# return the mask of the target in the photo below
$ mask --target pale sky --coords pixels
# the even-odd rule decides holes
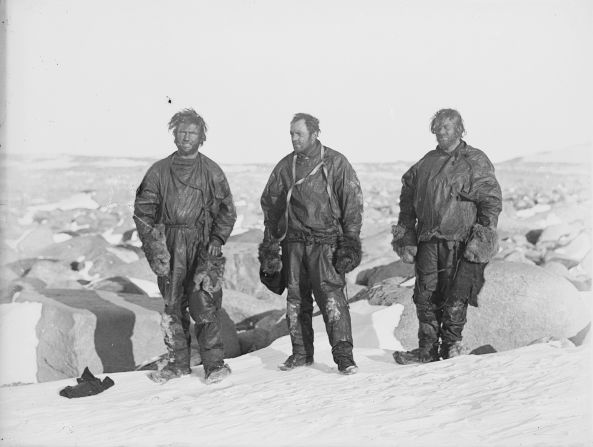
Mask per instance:
[[[355,162],[415,160],[436,145],[428,127],[432,114],[441,107],[458,108],[465,121],[468,143],[484,150],[493,161],[592,142],[593,111],[591,105],[593,2],[589,0],[427,1],[284,1],[280,0],[222,1],[164,1],[6,0],[7,83],[5,140],[9,153],[26,153],[164,157],[175,150],[167,122],[180,108],[193,107],[204,117],[210,129],[203,152],[220,163],[275,162],[292,150],[289,137],[289,122],[296,111],[310,113],[320,118],[322,141]]]

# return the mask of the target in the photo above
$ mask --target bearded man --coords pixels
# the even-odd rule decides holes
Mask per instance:
[[[320,120],[308,114],[297,113],[291,121],[290,130],[293,152],[283,157],[273,170],[261,197],[265,228],[264,239],[260,247],[261,276],[281,274],[287,290],[287,320],[292,346],[292,354],[279,367],[282,371],[312,364],[314,359],[312,317],[314,296],[324,320],[334,360],[340,373],[353,375],[358,369],[353,357],[353,341],[348,301],[344,293],[345,275],[360,263],[361,255],[360,235],[363,205],[361,188],[356,173],[344,155],[324,145],[318,140]]]
[[[164,300],[163,328],[165,345],[168,351],[168,362],[163,368],[148,375],[153,381],[161,383],[190,373],[190,314],[194,321],[197,340],[207,382],[218,382],[230,373],[230,368],[224,363],[220,316],[222,297],[221,283],[224,270],[224,259],[221,248],[230,235],[236,220],[236,213],[227,179],[219,165],[198,151],[206,140],[207,127],[203,118],[192,109],[186,109],[174,114],[169,123],[169,129],[173,132],[177,151],[152,165],[147,172],[136,192],[134,219],[148,261],[157,278],[158,285]]]
[[[466,352],[461,342],[469,303],[477,306],[477,296],[484,282],[483,272],[485,267],[497,250],[496,226],[502,207],[502,193],[491,162],[481,150],[472,147],[462,140],[465,130],[461,115],[454,109],[441,109],[433,116],[430,128],[439,144],[403,174],[398,224],[394,226],[392,246],[404,262],[415,263],[416,280],[413,297],[419,322],[419,348],[407,352],[397,351],[393,355],[397,363],[422,363],[451,358]]]

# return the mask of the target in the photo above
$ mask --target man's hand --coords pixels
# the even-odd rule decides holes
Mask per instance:
[[[415,231],[404,227],[398,224],[392,226],[392,234],[393,236],[391,244],[393,249],[404,263],[412,264],[415,262],[415,258],[417,254],[417,243]]]
[[[272,275],[282,270],[281,249],[280,244],[278,241],[271,239],[266,239],[258,246],[258,259],[260,262],[260,270],[267,275]]]
[[[222,251],[221,250],[221,246],[222,244],[219,239],[213,238],[210,242],[208,246],[208,254],[212,256],[220,256]]]
[[[341,274],[349,273],[357,267],[361,263],[362,252],[360,239],[358,235],[344,235],[340,240],[334,258],[334,266],[337,272]]]
[[[166,244],[165,228],[163,224],[157,224],[147,236],[143,242],[142,248],[144,251],[148,262],[153,272],[160,277],[165,277],[169,275],[170,269],[170,254],[168,251]]]

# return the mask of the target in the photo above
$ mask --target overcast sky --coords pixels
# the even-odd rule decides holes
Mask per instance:
[[[275,162],[291,150],[288,126],[294,112],[308,112],[321,119],[321,141],[357,162],[415,160],[436,145],[428,125],[433,112],[444,107],[458,108],[465,120],[468,143],[484,150],[494,162],[545,150],[555,150],[592,141],[593,114],[591,101],[593,4],[590,0],[428,1],[292,1],[270,0],[234,1],[161,1],[7,0],[7,112],[6,141],[9,152],[163,157],[175,150],[167,125],[169,118],[181,108],[192,107],[203,115],[210,129],[203,152],[222,163]]]

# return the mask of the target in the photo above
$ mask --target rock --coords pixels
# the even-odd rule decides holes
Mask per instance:
[[[563,263],[569,269],[581,263],[581,262],[591,250],[591,239],[589,234],[581,233],[567,245],[563,247],[559,247],[552,251],[550,251],[546,254],[545,259],[546,263],[551,261],[555,261]]]
[[[581,261],[580,264],[581,267],[584,272],[588,272],[589,274],[593,273],[593,251],[589,251]]]
[[[109,246],[108,242],[103,237],[96,235],[85,235],[83,236],[75,237],[67,241],[50,245],[39,252],[39,256],[62,260],[70,262],[84,260],[88,260],[92,261],[96,258],[106,253]]]
[[[589,324],[576,334],[573,336],[568,339],[576,346],[580,346],[590,340],[591,336],[590,338],[591,323],[589,323]]]
[[[240,332],[239,331],[238,338],[239,336],[240,347],[241,353],[244,354],[265,348],[271,344],[270,336],[269,331],[263,329],[255,328]]]
[[[535,263],[531,260],[526,257],[524,252],[519,250],[514,250],[508,254],[504,257],[504,261],[509,262],[525,263],[526,264],[534,265]]]
[[[276,339],[289,334],[284,310],[272,310],[258,315],[253,316],[237,324],[239,338],[241,346],[241,351],[243,354],[261,349],[268,346]]]
[[[356,283],[360,285],[365,285],[371,287],[379,283],[385,279],[395,277],[402,277],[406,278],[415,276],[414,264],[406,264],[399,260],[386,265],[380,266],[367,270],[361,271],[356,278]]]
[[[528,231],[526,235],[525,236],[527,241],[532,244],[534,245],[538,242],[541,235],[543,233],[543,229],[534,229],[529,231]]]
[[[400,287],[401,278],[388,278],[373,286],[356,294],[356,300],[360,300],[364,299],[368,300],[371,305],[390,305],[411,299],[413,294],[413,289],[408,287]]]
[[[568,348],[576,346],[569,338],[559,338],[550,336],[546,336],[533,341],[528,345],[541,344],[549,344],[552,346],[560,348]]]
[[[40,292],[31,287],[25,287],[14,301],[18,303],[37,302],[42,304],[41,316],[36,323],[37,343],[22,348],[35,350],[37,361],[36,381],[41,382],[79,376],[85,366],[98,373],[108,373],[134,370],[136,366],[151,361],[166,352],[161,325],[161,313],[163,309],[163,300],[150,298],[142,295],[120,294],[102,291],[55,289],[46,289]],[[240,346],[235,326],[223,308],[221,315],[225,358],[240,356]],[[191,329],[195,344],[195,330]]]
[[[54,243],[52,230],[46,225],[39,225],[25,232],[21,237],[16,247],[21,256],[25,257],[37,255],[44,247],[48,247]]]
[[[103,277],[107,277],[120,276],[130,278],[136,278],[147,281],[156,282],[156,276],[152,271],[145,257],[143,257],[137,261],[130,263],[123,263],[121,264],[115,260],[111,265],[107,264],[104,264],[101,273]]]
[[[542,232],[537,242],[540,245],[545,244],[549,244],[553,247],[558,244],[558,241],[563,237],[570,235],[573,231],[573,227],[564,222],[558,224],[547,226]]]
[[[90,288],[93,290],[100,290],[118,293],[126,293],[140,295],[147,295],[144,291],[133,282],[126,277],[118,276],[114,276],[116,277],[111,277],[100,280],[92,284]]]
[[[543,268],[550,272],[558,275],[564,278],[569,279],[571,275],[570,275],[569,271],[564,264],[558,262],[552,261],[549,262],[545,264],[544,264]]]
[[[55,260],[37,259],[31,266],[26,275],[27,278],[35,278],[44,282],[48,288],[82,289],[83,285],[79,281],[83,279],[79,273],[72,270],[70,264],[62,261]]]
[[[262,329],[267,331],[274,327],[285,315],[286,311],[283,309],[273,309],[254,315],[252,315],[237,323],[236,322],[237,331],[244,331],[256,328]]]
[[[275,295],[276,298],[269,299],[260,299],[235,290],[227,289],[223,289],[223,297],[222,304],[228,313],[230,317],[235,323],[239,323],[253,316],[261,314],[275,309],[284,311],[286,306],[286,300],[281,296]]]
[[[6,265],[1,265],[0,268],[0,285],[6,285],[20,277],[15,271]]]
[[[3,240],[0,240],[0,264],[5,265],[14,262],[18,260],[20,256],[16,251]]]
[[[466,326],[463,333],[464,343],[470,350],[489,344],[498,352],[525,346],[534,340],[543,337],[567,338],[577,333],[589,323],[589,313],[582,303],[579,293],[568,281],[539,267],[521,263],[494,261],[487,266],[485,273],[486,282],[479,296],[479,308],[469,307]],[[405,350],[409,350],[417,347],[418,322],[415,307],[410,296],[403,293],[383,301],[402,305],[403,309],[401,317],[394,330],[394,334]]]

